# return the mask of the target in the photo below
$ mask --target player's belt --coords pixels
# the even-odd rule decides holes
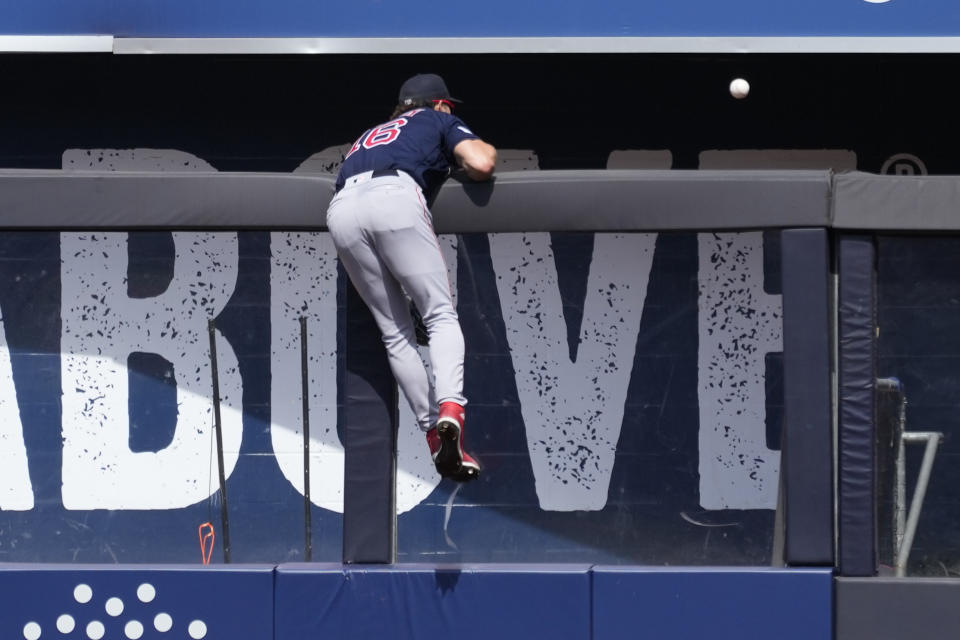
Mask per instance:
[[[346,179],[342,188],[357,185],[372,179],[382,177],[397,177],[405,173],[395,169],[379,169],[371,171],[363,172]]]

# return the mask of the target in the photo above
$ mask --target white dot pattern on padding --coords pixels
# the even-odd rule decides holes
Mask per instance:
[[[136,620],[131,620],[125,625],[124,632],[127,638],[131,640],[137,640],[143,636],[144,630],[143,624]]]
[[[158,613],[154,619],[154,626],[157,631],[161,632],[165,632],[170,630],[172,626],[172,619],[170,615],[166,613]]]
[[[88,640],[104,640],[107,633],[106,625],[99,620],[90,620],[84,629],[82,620],[79,624]],[[56,628],[62,636],[71,636],[77,628],[79,622],[69,613],[61,613],[56,620]],[[128,640],[140,640],[145,634],[145,625],[138,620],[130,619],[124,624],[123,633]],[[188,624],[187,633],[192,640],[204,640],[209,632],[206,621],[195,619]],[[88,584],[80,583],[73,588],[73,598],[77,603],[86,604],[93,599],[94,589]],[[173,618],[168,612],[160,612],[153,617],[153,627],[160,633],[165,633],[173,629]],[[112,596],[105,601],[104,610],[110,617],[118,617],[125,611],[126,605],[120,597]],[[144,603],[149,603],[155,600],[157,593],[156,588],[151,583],[141,583],[136,590],[137,598]],[[39,622],[31,621],[24,625],[22,633],[25,640],[40,640],[43,630]]]
[[[74,590],[74,597],[77,602],[83,604],[89,602],[92,598],[93,593],[91,587],[85,584],[78,584]]]
[[[23,631],[23,635],[26,640],[38,640],[41,635],[41,628],[39,624],[35,622],[28,622],[24,627]]]
[[[87,625],[86,630],[87,637],[93,640],[101,640],[105,634],[105,626],[101,622],[94,620]]]
[[[195,640],[200,640],[206,637],[207,629],[206,624],[200,620],[193,620],[188,627],[188,632],[191,638]]]
[[[137,588],[137,597],[141,602],[148,603],[154,599],[156,595],[156,591],[152,584],[144,583]]]
[[[124,611],[124,603],[120,598],[112,597],[105,602],[105,610],[107,614],[113,617],[119,616]]]
[[[73,617],[67,614],[64,614],[58,617],[56,624],[58,631],[63,634],[69,634],[75,629],[75,622]]]

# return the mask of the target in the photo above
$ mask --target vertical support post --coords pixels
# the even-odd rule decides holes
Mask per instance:
[[[839,422],[838,447],[838,562],[840,574],[844,576],[872,576],[876,574],[878,543],[876,505],[876,380],[877,361],[876,338],[876,295],[875,246],[873,237],[865,235],[841,235],[838,244],[839,300],[838,336],[839,348],[838,379]]]
[[[781,456],[781,483],[784,500],[784,562],[788,565],[834,565],[833,441],[832,376],[830,252],[827,229],[788,229],[781,233],[784,377],[784,423]]]
[[[301,384],[302,406],[303,447],[304,517],[305,554],[305,561],[312,561],[312,526],[310,488],[310,435],[309,412],[309,380],[307,332],[307,318],[302,316],[299,319],[301,343]]]
[[[208,323],[208,331],[210,348],[214,421],[220,490],[221,515],[224,562],[229,564],[231,560],[231,550],[229,530],[229,521],[223,445],[218,368],[218,363],[216,347],[216,332],[214,320],[210,319]]]
[[[343,439],[345,450],[344,518],[343,523],[343,563],[393,563],[396,556],[396,447],[398,390],[389,365],[379,329],[365,304],[347,278],[342,278],[346,286],[345,357],[343,420]]]

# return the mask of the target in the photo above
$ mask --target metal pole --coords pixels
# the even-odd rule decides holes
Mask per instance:
[[[894,514],[894,533],[895,567],[899,567],[899,551],[903,546],[903,542],[906,523],[907,504],[906,499],[906,473],[905,432],[901,432],[897,443],[896,468],[896,476]]]
[[[307,336],[307,317],[300,317],[301,359],[302,416],[303,428],[303,462],[305,542],[305,557],[307,561],[312,561],[312,531],[310,485],[310,445],[309,404],[309,382]]]
[[[906,413],[907,399],[898,380],[896,384],[899,391],[899,407],[896,437],[894,441],[895,451],[895,489],[893,511],[894,543],[894,563],[896,567],[896,558],[902,545],[905,527],[907,505],[906,498],[906,462],[905,453]]]
[[[224,563],[230,563],[230,545],[228,507],[223,448],[222,430],[216,344],[215,322],[211,318],[208,323],[212,377],[214,420],[220,488],[222,531],[223,537]]]
[[[899,578],[905,575],[908,560],[931,473],[936,451],[943,434],[938,432],[911,432],[903,434],[902,439],[903,443],[912,442],[927,442],[913,497],[911,502],[901,545],[898,550],[896,566],[896,574]]]

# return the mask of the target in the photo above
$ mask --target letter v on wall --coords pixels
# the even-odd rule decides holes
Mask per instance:
[[[568,356],[566,327],[549,233],[490,234],[490,251],[512,357],[540,508],[557,511],[598,510],[605,506],[619,437],[657,234],[595,234],[576,361]]]

